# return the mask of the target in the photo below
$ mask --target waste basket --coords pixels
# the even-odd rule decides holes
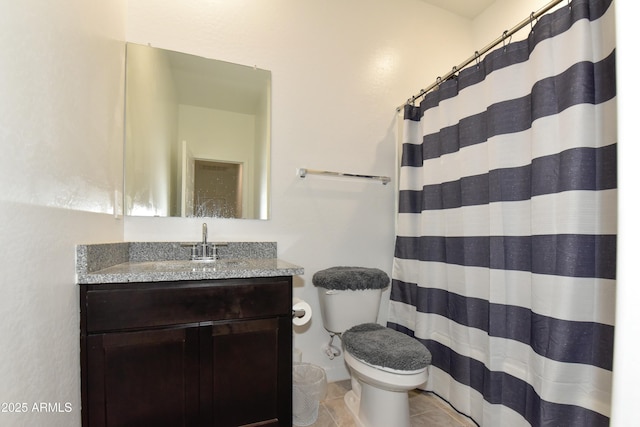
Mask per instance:
[[[313,424],[317,420],[318,414],[319,403],[325,396],[327,388],[326,374],[323,368],[309,363],[293,363],[293,372],[292,419],[294,426],[308,426]]]

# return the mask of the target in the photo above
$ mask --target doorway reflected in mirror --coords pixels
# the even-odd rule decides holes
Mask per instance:
[[[193,202],[194,208],[194,216],[201,217],[236,218],[242,218],[242,164],[202,160],[195,160],[194,198]]]

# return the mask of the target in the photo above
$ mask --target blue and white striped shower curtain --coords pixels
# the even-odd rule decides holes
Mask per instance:
[[[609,425],[611,391],[616,259],[616,113],[614,9],[612,0],[573,0],[570,5],[540,18],[527,39],[500,47],[426,96],[419,106],[406,106],[400,179],[399,210],[388,326],[418,338],[434,356],[427,387],[484,427],[544,426],[581,427]]]

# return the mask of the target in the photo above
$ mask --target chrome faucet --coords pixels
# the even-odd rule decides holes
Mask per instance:
[[[212,245],[207,242],[208,235],[208,231],[207,224],[203,222],[202,227],[202,241],[200,244],[200,248],[199,253],[195,254],[195,258],[193,258],[193,253],[192,256],[193,259],[208,260],[213,260],[217,259],[216,246]]]
[[[207,244],[207,237],[208,233],[207,228],[207,224],[205,223],[203,223],[202,228],[202,244],[205,245]]]
[[[214,261],[218,259],[217,246],[225,246],[228,244],[226,243],[217,242],[211,243],[208,242],[208,228],[206,223],[202,223],[202,241],[194,243],[183,243],[182,246],[191,246],[191,260],[206,261]]]

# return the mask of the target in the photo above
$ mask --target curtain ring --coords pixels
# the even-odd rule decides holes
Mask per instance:
[[[476,66],[478,68],[479,68],[480,62],[480,55],[478,51],[475,51],[474,56],[475,56]]]
[[[537,25],[537,21],[538,22],[534,12],[531,12],[530,19],[531,31],[533,34],[534,30],[534,26],[533,22],[535,18]]]
[[[512,36],[509,37],[509,43],[505,43],[507,35],[508,35],[508,30],[505,30],[503,33],[502,37],[503,47],[503,51],[506,51],[507,45],[510,44]]]

